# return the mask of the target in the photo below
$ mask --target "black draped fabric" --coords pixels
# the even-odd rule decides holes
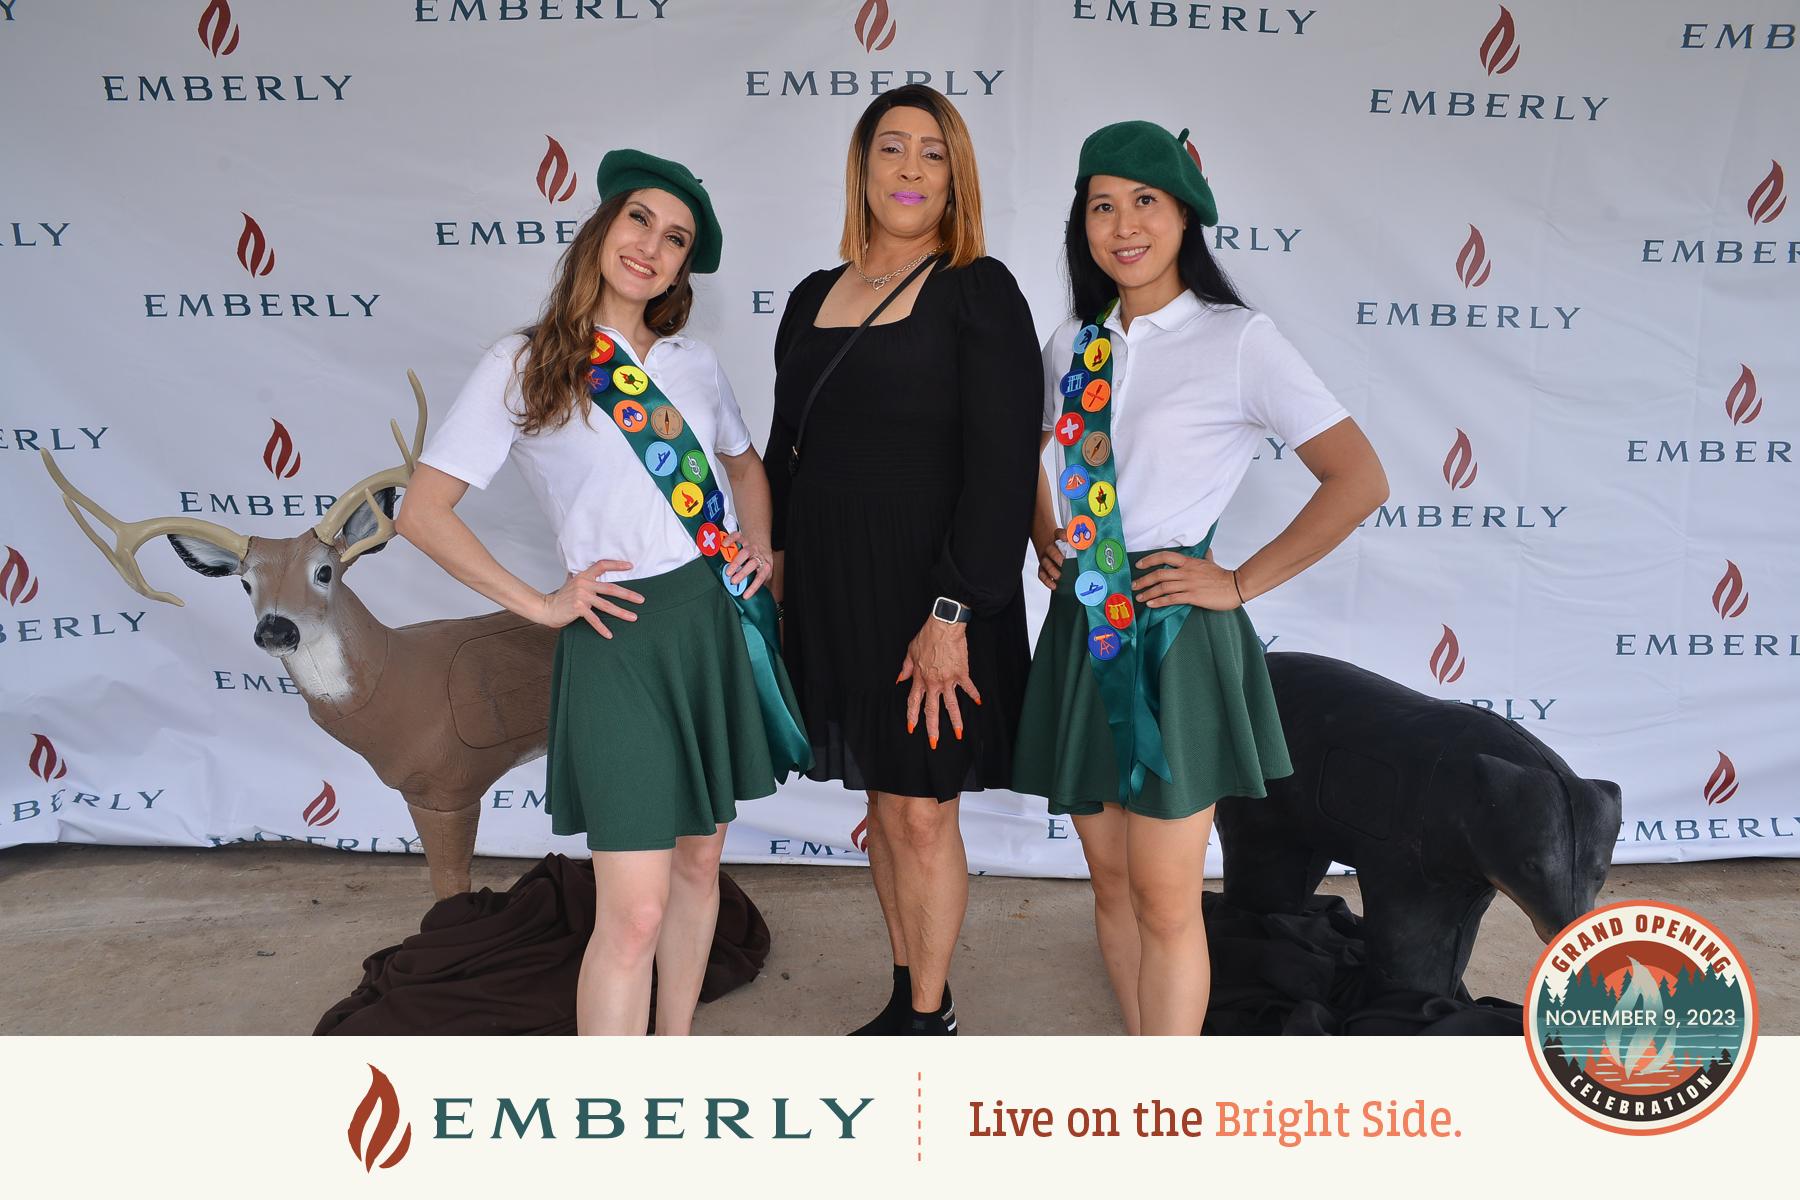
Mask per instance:
[[[313,1033],[357,1035],[428,1034],[575,1034],[575,995],[580,962],[595,920],[595,886],[591,862],[551,853],[502,893],[485,888],[440,900],[423,917],[420,932],[365,959],[363,979],[354,991],[324,1014]],[[757,907],[729,877],[721,872],[719,917],[701,993],[702,1001],[713,1000],[756,978],[770,951],[770,932]]]
[[[868,327],[826,382],[806,420],[801,468],[790,478],[789,453],[808,393],[853,330],[813,324],[825,297],[846,267],[812,274],[794,290],[777,331],[775,409],[765,459],[774,501],[774,548],[786,551],[784,654],[815,754],[814,780],[841,780],[847,788],[949,799],[964,791],[1010,786],[1012,749],[1030,659],[1021,576],[1037,484],[1043,371],[1028,305],[1005,266],[984,257],[961,269],[935,269],[924,281],[908,317]],[[983,699],[980,707],[959,698],[966,733],[959,743],[945,722],[938,750],[929,749],[923,724],[910,736],[904,727],[907,686],[895,683],[906,653],[940,594],[962,601],[976,610],[967,632],[971,676]]]
[[[1259,914],[1228,904],[1219,893],[1208,891],[1202,897],[1212,968],[1211,998],[1204,1026],[1205,1034],[1242,1035],[1522,1035],[1522,1005],[1495,997],[1472,998],[1460,984],[1452,997],[1415,992],[1367,993],[1362,921],[1339,896],[1313,895],[1298,914]]]

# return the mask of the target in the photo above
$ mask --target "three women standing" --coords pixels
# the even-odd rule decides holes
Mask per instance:
[[[766,462],[774,504],[775,587],[785,606],[785,656],[805,718],[815,764],[809,776],[868,793],[867,852],[893,955],[895,985],[886,1009],[857,1033],[954,1033],[957,1025],[946,976],[967,903],[967,864],[958,822],[961,793],[1009,785],[1029,654],[1020,577],[1036,484],[1036,441],[1042,383],[1030,310],[1007,268],[985,255],[979,182],[970,134],[954,106],[931,88],[913,85],[883,93],[857,122],[848,154],[842,266],[812,273],[794,289],[777,331],[775,404]]]

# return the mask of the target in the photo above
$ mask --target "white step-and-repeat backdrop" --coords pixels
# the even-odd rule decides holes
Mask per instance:
[[[187,600],[180,608],[141,599],[74,527],[36,452],[50,447],[73,482],[123,520],[194,514],[259,538],[303,533],[340,489],[395,460],[388,419],[411,426],[410,367],[441,414],[485,345],[533,316],[560,248],[594,203],[592,171],[607,148],[635,145],[691,163],[715,194],[727,231],[723,270],[702,282],[693,332],[715,343],[760,440],[768,425],[772,338],[788,287],[835,256],[845,138],[872,94],[917,80],[950,94],[977,138],[991,248],[1020,278],[1045,333],[1064,312],[1059,249],[1077,146],[1092,127],[1130,117],[1190,128],[1224,215],[1213,244],[1251,302],[1270,313],[1371,434],[1393,482],[1390,502],[1333,556],[1252,608],[1269,648],[1341,655],[1432,695],[1495,709],[1545,740],[1584,774],[1618,780],[1626,798],[1620,862],[1800,853],[1800,502],[1800,203],[1788,204],[1800,165],[1800,4],[1783,2],[1318,0],[1292,7],[1128,0],[366,0],[0,1],[0,353],[0,845],[52,841],[194,845],[300,839],[351,852],[418,851],[406,809],[362,761],[312,724],[295,686],[250,640],[256,617],[237,581],[191,574],[159,538],[139,554],[149,580]],[[861,796],[805,782],[747,807],[728,842],[730,858],[859,862]],[[1035,801],[989,792],[964,802],[972,869],[1050,875],[1082,873],[1074,831]],[[402,542],[348,576],[367,607],[392,626],[490,608]],[[1232,565],[1282,527],[1312,483],[1290,448],[1271,440],[1222,526],[1218,552]],[[463,510],[509,567],[549,584],[561,571],[524,485],[510,470]],[[580,846],[548,837],[541,761],[506,776],[482,801],[480,851],[521,856]]]

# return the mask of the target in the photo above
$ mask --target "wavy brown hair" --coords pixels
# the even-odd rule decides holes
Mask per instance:
[[[602,203],[582,225],[559,261],[556,280],[535,323],[520,331],[527,339],[514,361],[525,361],[520,381],[524,411],[520,420],[521,432],[528,436],[563,427],[579,405],[585,422],[589,411],[587,383],[593,339],[593,315],[603,288],[601,249],[607,233],[624,212],[636,192],[626,192]],[[674,335],[687,324],[693,301],[690,273],[691,247],[668,291],[645,304],[645,323],[660,336]]]
[[[910,84],[883,93],[865,109],[852,134],[846,168],[846,211],[839,251],[840,257],[862,268],[872,222],[867,194],[866,173],[870,150],[882,117],[894,107],[911,107],[932,115],[944,135],[950,164],[951,194],[938,230],[945,268],[964,267],[986,253],[979,181],[971,135],[959,112],[945,96],[926,85]]]

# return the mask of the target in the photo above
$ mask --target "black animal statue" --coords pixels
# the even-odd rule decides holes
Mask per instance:
[[[1227,798],[1219,803],[1216,819],[1224,857],[1224,901],[1254,913],[1300,913],[1334,860],[1356,869],[1362,897],[1369,987],[1447,996],[1458,992],[1481,917],[1498,889],[1520,906],[1544,942],[1593,907],[1606,876],[1621,820],[1621,794],[1615,782],[1579,778],[1559,756],[1515,722],[1474,706],[1433,698],[1348,663],[1307,653],[1271,653],[1266,658],[1296,773],[1270,784],[1267,798]]]

